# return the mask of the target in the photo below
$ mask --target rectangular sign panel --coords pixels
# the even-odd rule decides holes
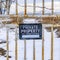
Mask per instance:
[[[42,39],[42,24],[40,23],[35,23],[33,24],[20,24],[19,27],[19,39]]]

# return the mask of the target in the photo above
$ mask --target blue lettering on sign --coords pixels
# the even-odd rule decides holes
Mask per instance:
[[[42,24],[41,23],[37,23],[35,24],[20,24],[19,27],[19,39],[42,39]]]

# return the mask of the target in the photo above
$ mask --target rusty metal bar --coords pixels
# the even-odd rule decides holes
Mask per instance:
[[[15,60],[18,60],[18,45],[17,34],[17,27],[16,25],[15,37]],[[18,5],[18,0],[16,0],[16,11],[17,19],[16,17],[17,23],[18,25],[18,8],[17,3]]]
[[[7,13],[9,16],[9,4],[10,4],[9,0],[6,0],[6,5]]]
[[[47,27],[52,27],[52,24],[50,25],[44,24],[46,28]],[[60,24],[56,24],[54,25],[53,26],[54,27],[60,27]]]
[[[17,34],[17,27],[16,25],[15,36],[15,60],[18,60],[18,45]],[[16,12],[17,18],[16,19],[18,24],[18,8],[17,3],[18,5],[18,0],[16,0]]]
[[[52,16],[54,13],[54,0],[52,0]]]
[[[35,40],[33,40],[33,60],[37,60],[35,58]]]
[[[7,53],[7,60],[9,60],[9,47],[8,36],[8,27],[6,27],[7,32],[6,30],[7,33],[6,37],[7,45],[6,43]]]
[[[15,35],[15,60],[18,60],[18,46],[17,35],[17,28],[16,26]]]
[[[24,40],[24,60],[26,60],[26,40]]]
[[[42,27],[42,60],[44,60],[44,27]]]
[[[6,1],[6,9],[7,9],[7,0]],[[7,11],[7,10],[6,10],[6,11]]]
[[[35,8],[36,4],[36,0],[33,0],[33,15],[35,15],[35,10],[36,6]]]
[[[24,9],[24,16],[28,15],[27,14],[27,0],[25,0],[24,4],[25,2]]]
[[[56,17],[60,18],[60,15],[42,15],[40,16],[29,16],[26,18],[50,18],[48,17],[53,18],[51,17],[56,18]],[[10,17],[11,18],[15,18],[20,17],[21,18],[25,18],[25,16],[17,15],[0,15],[0,18],[6,18]]]
[[[2,4],[1,0],[0,1],[0,14],[2,14]]]
[[[18,5],[18,0],[16,0],[16,15],[18,15],[18,8],[17,3]]]
[[[51,60],[53,60],[53,49],[54,47],[53,46],[53,41],[54,41],[53,37],[54,39],[53,34],[53,25],[51,28]]]
[[[44,0],[42,0],[42,4],[43,8],[42,9],[42,15],[44,15]]]

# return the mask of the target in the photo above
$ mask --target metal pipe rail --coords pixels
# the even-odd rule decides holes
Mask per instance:
[[[56,27],[60,27],[60,24],[54,24],[56,25],[52,24],[48,25],[44,24],[44,27],[54,27],[52,28]]]
[[[23,23],[23,20],[27,18],[35,19],[36,20],[40,23],[47,24],[56,24],[60,22],[60,15],[49,15],[51,16],[47,15],[35,16],[26,16],[14,15],[0,15],[0,20],[1,18],[0,22],[1,20],[3,24],[4,23],[5,23],[6,20],[8,24],[10,21],[10,23],[14,23],[15,22],[17,24]],[[2,20],[3,20],[4,21],[2,21]]]
[[[42,18],[51,17],[49,18],[54,17],[60,17],[60,15],[47,15],[35,16],[28,16],[16,15],[0,15],[0,18],[14,18],[12,17],[16,18],[14,17],[18,18],[16,17],[27,18],[40,18],[41,17]]]

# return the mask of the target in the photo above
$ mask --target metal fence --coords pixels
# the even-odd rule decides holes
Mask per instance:
[[[56,25],[51,24],[53,25],[49,26],[51,27],[51,60],[55,60],[53,58],[53,46],[54,48],[53,44],[54,40],[53,33],[53,28],[56,27],[60,27],[60,25],[56,24]],[[17,32],[17,25],[15,28],[15,60],[18,60],[18,45]],[[44,60],[44,27],[45,27],[43,23],[42,29],[43,27],[42,32],[42,55],[41,53],[42,57],[42,60]],[[8,26],[7,28],[7,32],[6,35],[7,33],[6,38],[7,44],[6,42],[7,55],[6,60],[9,60],[9,44],[8,31]],[[24,16],[27,16],[26,18],[28,18],[27,12],[27,0],[25,0],[24,5]],[[33,40],[33,60],[36,60],[35,45],[35,40]],[[26,40],[24,40],[24,60],[28,60],[26,58]],[[51,8],[52,14],[53,16],[54,12],[54,0],[52,0],[52,8],[51,6],[52,10]],[[35,14],[35,2],[36,4],[35,0],[34,0],[33,5],[33,9],[34,7],[33,12],[33,17]],[[44,15],[44,0],[41,1],[43,1],[42,4],[42,15]],[[10,3],[6,1],[7,7],[7,14],[9,14],[9,7],[8,3]],[[18,15],[18,13],[17,6],[18,8],[17,4],[17,0],[16,1],[16,15]],[[0,9],[1,11],[1,7]],[[46,27],[47,27],[47,26],[46,25]]]
[[[42,54],[41,54],[42,56],[42,60],[44,60],[44,54],[45,56],[44,51],[44,28],[47,27],[51,27],[51,56],[50,60],[55,60],[52,58],[54,58],[53,54],[54,52],[53,48],[54,50],[54,39],[53,28],[58,27],[60,27],[60,25],[56,24],[57,25],[53,25],[53,24],[49,26],[43,24],[42,35]],[[19,55],[18,50],[18,42],[17,29],[17,25],[15,28],[15,60],[18,60],[18,53]],[[8,29],[10,28],[6,27],[7,29],[6,35],[6,39],[7,43],[6,42],[7,55],[6,60],[9,60],[9,35],[8,37],[9,30]],[[36,53],[35,44],[35,40],[33,40],[33,54],[32,52],[33,56],[33,60],[36,60]],[[24,60],[28,60],[26,58],[26,43],[27,45],[26,41],[28,40],[24,40]],[[12,43],[12,45],[13,45],[13,44]]]

